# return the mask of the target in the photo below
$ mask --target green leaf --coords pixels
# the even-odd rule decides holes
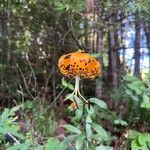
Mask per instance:
[[[98,136],[99,139],[103,141],[111,141],[112,139],[108,133],[107,133],[105,129],[104,129],[99,125],[95,123],[92,123],[92,128],[97,132]]]
[[[101,108],[106,109],[107,109],[107,104],[103,101],[99,99],[95,98],[90,98],[90,102],[95,104]]]
[[[127,122],[119,118],[119,119],[114,120],[114,123],[117,125],[127,126],[129,124]]]
[[[75,145],[76,149],[77,150],[83,150],[84,141],[85,137],[85,135],[86,134],[82,133],[78,135],[76,142],[76,147]]]
[[[78,106],[82,106],[83,104],[82,100],[77,96],[74,95],[73,97],[75,101],[76,101]]]
[[[138,137],[138,141],[141,146],[142,144],[142,146],[147,144],[147,142],[150,142],[150,134],[148,133],[141,133]]]
[[[9,133],[19,138],[19,139],[23,139],[23,135],[22,134],[17,131],[19,130],[17,130],[13,127],[6,127],[7,133]]]
[[[73,120],[80,121],[81,117],[82,119],[83,113],[83,104],[82,100],[78,97],[77,96],[73,96],[74,100],[77,104],[78,105],[78,109],[76,109],[75,114],[75,118],[74,116]]]
[[[7,130],[5,129],[3,128],[5,127],[0,127],[0,134],[5,135],[7,134]]]
[[[150,109],[150,100],[149,96],[145,93],[143,95],[143,102],[142,102],[140,107]]]
[[[29,142],[24,142],[26,143],[19,144],[12,146],[6,150],[28,150],[32,147],[31,146]]]
[[[94,149],[97,150],[113,150],[113,147],[105,146],[106,145],[102,145],[98,146]]]
[[[72,135],[70,135],[65,138],[63,142],[66,143],[75,141],[78,135],[76,134]]]
[[[70,101],[74,102],[74,95],[71,93],[70,93],[66,95],[65,101],[68,100],[72,100]]]
[[[92,115],[95,114],[95,110],[92,105],[91,107],[90,105],[90,110],[86,104],[86,110],[88,114],[88,115]]]
[[[14,113],[20,109],[22,106],[23,108],[23,104],[22,104],[20,105],[19,105],[15,107],[13,107],[12,110],[11,108],[9,113],[10,117],[12,115],[14,115]]]
[[[86,123],[87,123],[91,125],[92,124],[92,120],[90,116],[91,115],[87,115],[86,119]]]
[[[91,142],[92,136],[93,133],[92,132],[92,125],[91,127],[92,121],[90,116],[89,114],[86,118],[86,136],[89,142],[90,140]]]
[[[71,132],[75,133],[80,134],[81,132],[78,128],[72,125],[68,124],[64,125],[64,128],[66,129],[70,132]]]
[[[58,139],[52,138],[48,140],[45,147],[45,150],[68,150],[67,145],[66,143],[62,142],[61,143]]]
[[[143,101],[148,102],[150,102],[150,98],[145,92],[143,95]]]
[[[139,97],[136,95],[131,95],[131,98],[135,101],[139,101]]]
[[[33,150],[43,150],[43,147],[41,145],[37,145]]]
[[[113,125],[115,118],[115,114],[114,113],[116,112],[111,112],[109,113],[106,109],[105,111],[104,109],[100,111],[99,115],[101,118],[106,120],[112,123]]]
[[[137,95],[141,95],[142,94],[142,90],[138,89],[135,90],[135,91]]]
[[[101,56],[101,53],[92,53],[94,54],[91,54],[89,55],[95,58],[99,58],[97,57]]]
[[[69,90],[74,90],[74,86],[66,81],[64,77],[62,79],[62,85],[65,87],[71,89]]]
[[[134,150],[142,150],[142,146],[140,146],[138,141],[139,140],[135,139],[131,141],[131,149]]]
[[[68,106],[66,110],[66,112],[70,113],[71,112],[75,110],[70,106]]]
[[[133,91],[129,89],[126,89],[125,91],[127,95],[132,96],[133,95]]]
[[[22,106],[20,105],[16,107],[14,107],[10,110],[6,108],[2,113],[0,117],[0,134],[4,135],[9,134],[11,134],[19,138],[19,139],[23,139],[23,138],[22,134],[18,132],[19,130],[19,125],[14,121],[18,118],[16,117],[14,117],[15,111],[16,111]]]
[[[132,139],[136,139],[138,137],[140,133],[134,130],[129,130],[125,136],[127,138]]]
[[[137,95],[141,95],[144,89],[144,85],[142,81],[137,79],[137,80],[134,81],[126,85],[132,90],[135,91]]]
[[[140,107],[143,108],[150,109],[150,102],[142,102]]]
[[[30,100],[28,100],[25,102],[24,103],[25,108],[30,109],[34,108],[33,107],[33,102]]]
[[[135,76],[127,75],[123,77],[125,78],[124,79],[129,82],[132,82],[138,80]]]
[[[88,142],[88,150],[95,150],[95,146],[90,142]]]
[[[77,108],[75,112],[75,116],[74,120],[79,121],[80,121],[81,117],[82,119],[83,113],[83,106],[80,106],[79,104],[78,109]]]
[[[0,117],[0,124],[2,124],[8,120],[9,116],[9,109],[5,108]]]

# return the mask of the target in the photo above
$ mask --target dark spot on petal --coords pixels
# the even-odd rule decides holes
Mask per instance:
[[[72,55],[68,55],[63,59],[69,59],[71,56]]]
[[[69,70],[70,69],[70,65],[69,65],[64,69]]]

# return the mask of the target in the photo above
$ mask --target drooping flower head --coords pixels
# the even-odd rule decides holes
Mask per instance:
[[[79,51],[63,55],[64,56],[61,56],[58,62],[58,66],[60,71],[64,76],[69,77],[73,77],[77,76],[81,78],[94,79],[101,71],[101,64],[93,57],[88,53],[82,52],[80,49]]]

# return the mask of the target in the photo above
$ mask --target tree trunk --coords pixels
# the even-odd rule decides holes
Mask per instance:
[[[122,57],[120,63],[121,67],[120,65],[120,75],[125,75],[127,72],[127,63],[126,65],[127,61],[126,63],[126,57],[124,56],[126,56],[125,41],[125,34],[126,30],[125,32],[126,28],[126,22],[124,22],[124,21],[126,17],[124,12],[120,12],[119,16],[120,16],[119,24],[120,28],[120,45],[122,46],[120,46],[122,49]]]
[[[6,54],[8,46],[7,37],[7,23],[5,18],[2,18],[1,21],[1,34],[2,38],[1,43],[1,60],[2,64],[6,64],[7,52]],[[4,11],[3,13],[5,13]]]
[[[102,92],[103,84],[101,78],[101,74],[96,78],[95,83],[95,95],[97,98],[101,98],[102,96],[102,94],[103,90]],[[103,36],[102,38],[103,34],[102,36],[102,31],[100,28],[98,32],[97,31],[97,36],[96,51],[98,52],[102,51],[103,47],[102,49],[103,45]],[[102,62],[103,62],[102,58],[99,58],[98,61],[102,64],[102,68],[103,66]]]
[[[102,51],[103,49],[103,30],[101,26],[97,27],[94,26],[93,31],[93,47],[94,53],[98,53]],[[103,87],[102,77],[101,73],[95,80],[95,96],[100,99],[102,97],[103,89],[102,91]],[[94,22],[98,21],[102,19],[101,16],[102,3],[100,1],[96,0],[94,0],[94,12],[93,10],[94,16],[94,20],[93,20]],[[97,59],[101,64],[103,68],[103,66],[102,61],[103,63],[102,57],[100,58],[101,57],[97,58]]]
[[[120,78],[120,61],[118,48],[119,48],[118,36],[117,31],[118,31],[117,27],[113,26],[111,26],[109,31],[108,34],[108,46],[109,50],[108,53],[109,57],[108,60],[109,58],[108,74],[108,83],[109,87],[113,88],[117,88],[119,86]],[[110,20],[111,23],[115,23],[117,19],[117,14],[115,14]]]
[[[149,67],[150,69],[150,22],[146,22],[145,24],[144,22],[144,29],[147,40],[148,56],[149,60]],[[150,70],[149,70],[149,71],[150,71]]]
[[[11,17],[11,0],[8,0],[8,4],[6,5],[8,5],[7,12],[7,18],[8,16],[7,25],[7,34],[8,40],[7,43],[8,41],[7,46],[7,55],[6,56],[7,60],[7,64],[10,65],[11,61],[11,19],[10,21]]]
[[[140,17],[138,13],[137,13],[135,17],[135,39],[134,43],[135,47],[134,57],[135,63],[134,74],[136,77],[141,79],[140,66],[140,44],[141,36],[140,32],[141,28],[141,24],[139,19]]]
[[[94,0],[86,0],[86,14],[85,29],[85,40],[84,47],[87,53],[88,52],[93,52],[94,44],[94,36],[95,32],[93,27],[94,25],[95,16],[94,11],[95,4]]]

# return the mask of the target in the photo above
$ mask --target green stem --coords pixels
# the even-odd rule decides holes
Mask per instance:
[[[76,90],[77,90],[75,94],[76,94],[77,97],[77,93],[79,97],[81,97],[84,102],[87,103],[87,101],[80,92],[80,86],[79,88],[80,83],[80,79],[77,75],[75,78],[75,86],[77,86]]]
[[[71,93],[68,97],[67,96],[65,100],[66,100],[73,96],[78,97],[80,97],[83,101],[85,103],[89,103],[87,101],[80,92],[80,77],[79,76],[75,76],[75,87],[73,93],[72,91],[72,95]],[[75,99],[76,105],[77,103]]]
[[[75,76],[75,96],[77,96],[79,90],[80,78],[77,76]]]

